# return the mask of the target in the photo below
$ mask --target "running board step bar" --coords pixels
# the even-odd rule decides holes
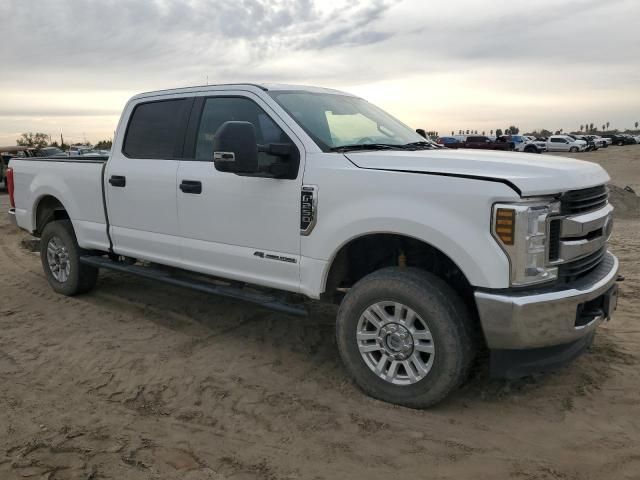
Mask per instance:
[[[216,285],[209,282],[175,276],[163,269],[137,265],[132,265],[115,261],[105,257],[97,256],[84,256],[80,258],[80,262],[89,266],[117,271],[157,281],[214,295],[245,301],[256,304],[264,308],[285,313],[294,316],[308,316],[308,311],[304,306],[285,302],[270,294],[246,291],[241,288],[229,286]]]

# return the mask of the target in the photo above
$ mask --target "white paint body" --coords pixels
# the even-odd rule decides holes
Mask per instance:
[[[442,251],[456,263],[474,287],[509,288],[509,261],[490,233],[490,215],[492,204],[605,184],[610,178],[600,166],[577,160],[492,151],[462,150],[382,151],[339,153],[324,153],[294,120],[261,88],[249,85],[198,87],[139,95],[129,100],[118,126],[111,155],[102,176],[103,163],[86,161],[41,161],[11,160],[15,182],[16,219],[20,227],[34,232],[38,202],[47,195],[59,199],[69,214],[81,248],[107,251],[109,247],[105,215],[107,210],[114,252],[144,260],[307,295],[317,299],[323,291],[331,263],[340,248],[353,239],[372,233],[395,233],[419,239]],[[258,103],[298,146],[301,156],[298,177],[294,180],[244,177],[216,170],[211,162],[129,159],[122,154],[123,137],[133,108],[139,103],[155,99],[224,95],[246,96]],[[317,223],[309,236],[300,235],[300,190],[303,184],[318,187]],[[184,195],[177,186],[185,177],[203,182],[203,195]],[[296,259],[290,263],[255,257],[257,250]],[[114,188],[106,180],[112,175],[126,175],[127,188]],[[291,89],[346,94],[325,89],[271,85],[268,90]]]

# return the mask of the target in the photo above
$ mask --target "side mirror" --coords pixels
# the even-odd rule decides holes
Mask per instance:
[[[215,167],[218,171],[249,174],[258,172],[258,150],[257,139],[254,125],[252,123],[243,121],[228,121],[221,125],[214,136],[213,147],[213,158]]]
[[[420,129],[416,129],[416,132],[421,136],[424,138],[427,138],[426,131],[424,129],[418,128]]]

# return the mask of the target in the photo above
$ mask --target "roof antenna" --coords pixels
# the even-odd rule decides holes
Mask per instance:
[[[206,77],[206,85],[208,86],[209,85],[208,74]]]

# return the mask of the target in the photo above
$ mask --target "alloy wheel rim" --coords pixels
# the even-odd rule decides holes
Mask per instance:
[[[69,277],[71,268],[68,251],[61,239],[54,235],[49,241],[47,245],[47,260],[51,274],[58,282],[62,283],[66,282]]]
[[[361,315],[358,322],[356,336],[358,348],[365,363],[378,377],[394,385],[409,385],[414,384],[425,378],[433,366],[435,355],[435,347],[432,334],[427,324],[413,309],[399,302],[382,301],[369,306]]]

